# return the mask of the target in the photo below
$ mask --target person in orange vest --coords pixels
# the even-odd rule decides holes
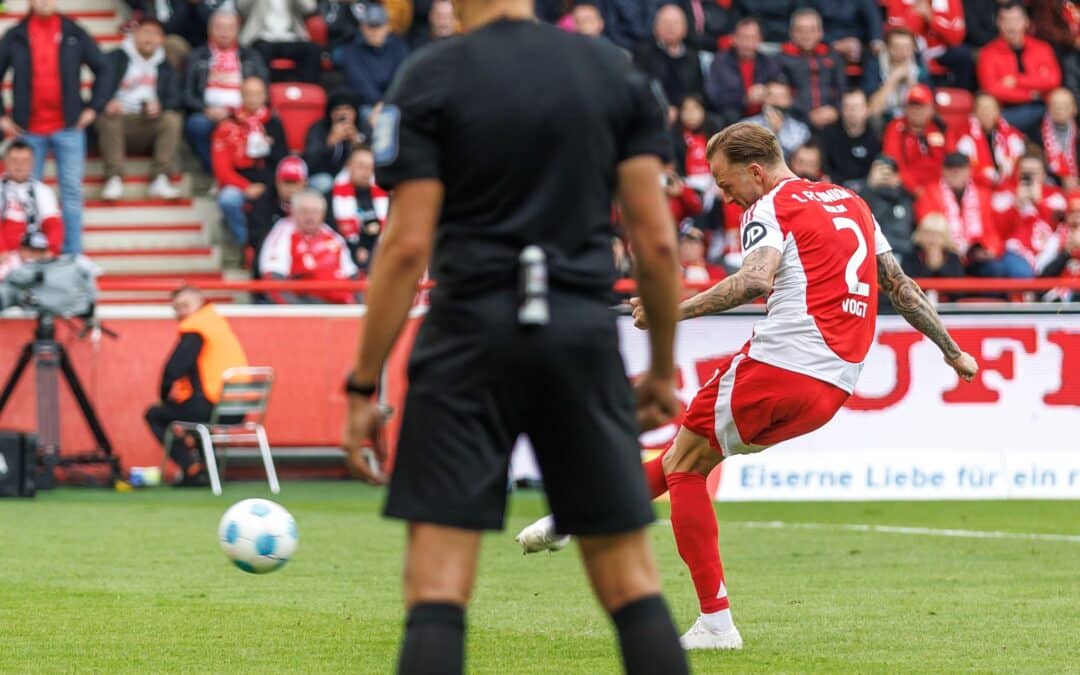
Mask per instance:
[[[164,368],[160,390],[161,401],[148,409],[145,418],[153,434],[163,443],[167,428],[173,421],[206,422],[210,420],[214,405],[220,400],[223,388],[223,375],[228,368],[248,366],[245,351],[228,323],[205,298],[199,290],[191,287],[182,287],[173,293],[172,302],[178,321],[179,339]],[[167,452],[181,470],[179,485],[207,485],[205,469],[199,457],[183,439],[178,439]]]

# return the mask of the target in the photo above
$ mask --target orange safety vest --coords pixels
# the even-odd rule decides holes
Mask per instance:
[[[223,374],[227,369],[235,367],[246,367],[248,363],[245,351],[225,318],[221,316],[211,304],[207,304],[182,321],[178,326],[179,333],[197,333],[202,339],[203,345],[197,360],[198,373],[203,392],[208,401],[215,404],[219,401],[223,390]],[[171,388],[170,398],[179,403],[188,400],[195,392],[189,378],[185,377],[176,381]]]

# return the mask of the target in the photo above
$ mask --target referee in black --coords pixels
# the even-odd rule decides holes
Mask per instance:
[[[615,46],[536,22],[531,0],[456,0],[467,34],[434,43],[415,53],[400,70],[374,126],[377,184],[393,191],[388,222],[371,272],[366,320],[357,362],[348,380],[349,414],[344,445],[355,473],[372,483],[384,482],[376,438],[380,419],[373,398],[378,376],[409,311],[420,278],[428,265],[437,284],[411,356],[407,402],[385,514],[409,521],[404,587],[408,617],[397,670],[403,674],[463,672],[464,614],[473,586],[482,531],[503,529],[509,456],[516,437],[525,432],[533,443],[558,531],[577,536],[593,588],[615,624],[627,673],[680,674],[689,670],[660,589],[658,570],[644,529],[654,518],[641,467],[637,433],[665,422],[675,413],[673,347],[679,284],[674,227],[661,188],[662,164],[669,154],[663,97]],[[615,277],[610,210],[617,196],[636,260],[639,293],[650,318],[651,366],[633,392],[626,381],[610,299]]]

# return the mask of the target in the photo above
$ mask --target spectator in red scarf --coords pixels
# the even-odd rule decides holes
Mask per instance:
[[[55,194],[50,188],[32,177],[34,154],[32,147],[25,142],[17,139],[10,144],[4,154],[4,173],[0,179],[0,253],[17,251],[20,243],[28,232],[38,231],[44,233],[47,238],[49,250],[54,254],[61,253],[64,231]]]
[[[970,90],[975,86],[974,67],[971,49],[963,43],[966,31],[964,8],[962,0],[885,0],[887,30],[903,28],[917,36],[922,44],[922,56],[926,60],[931,73],[939,83]]]
[[[343,169],[336,177],[333,185],[331,215],[335,228],[348,244],[353,258],[360,270],[366,270],[371,261],[388,212],[389,195],[374,183],[374,158],[371,150],[365,146],[358,146],[352,150]]]
[[[1003,214],[1003,223],[1008,230],[1004,233],[1006,250],[1024,259],[1038,274],[1048,261],[1042,255],[1054,237],[1058,220],[1045,218],[1039,206],[1039,196],[1036,185],[1023,181],[1017,189],[1015,205]]]
[[[1063,88],[1056,88],[1048,97],[1047,113],[1043,119],[1040,132],[1040,138],[1047,165],[1052,175],[1057,178],[1066,189],[1072,189],[1080,185],[1078,162],[1080,155],[1080,138],[1078,138],[1077,109],[1076,99],[1070,90]]]
[[[1047,242],[1037,262],[1040,277],[1058,277],[1080,279],[1080,190],[1074,189],[1067,194],[1067,211],[1065,221]],[[1043,299],[1068,301],[1072,299],[1076,292],[1063,289],[1052,291]]]
[[[0,101],[0,131],[9,136],[20,135],[34,150],[34,178],[43,178],[45,158],[52,151],[56,160],[65,233],[63,247],[65,253],[80,253],[82,249],[83,180],[86,150],[86,129],[103,109],[108,98],[106,89],[110,80],[108,63],[92,39],[81,26],[56,11],[57,0],[31,0],[29,15],[10,28],[0,41],[0,79],[4,79],[9,69],[13,72],[11,105],[9,110]],[[85,101],[80,92],[80,71],[87,66],[94,74],[91,101]]]
[[[712,283],[722,280],[726,275],[722,267],[710,264],[706,260],[706,246],[704,233],[696,227],[686,227],[680,232],[679,241],[679,254],[684,280],[691,283]]]
[[[725,123],[731,123],[759,113],[765,97],[765,83],[778,79],[780,71],[775,59],[758,51],[762,41],[761,27],[757,19],[751,16],[743,18],[736,25],[731,48],[718,53],[710,66],[707,78],[704,83],[705,93],[711,107],[719,113]]]
[[[783,45],[778,61],[781,69],[794,92],[794,109],[808,120],[813,127],[820,130],[838,119],[842,93],[848,88],[843,59],[835,51],[822,41],[824,34],[821,17],[816,10],[806,8],[795,11],[791,18],[791,41]]]
[[[1036,129],[1045,112],[1044,97],[1062,83],[1061,71],[1052,47],[1043,41],[1028,35],[1030,24],[1025,7],[1020,2],[1011,2],[998,9],[997,22],[999,36],[986,45],[980,53],[978,63],[979,86],[1000,101],[1004,107],[1003,115],[1009,123],[1032,137],[1036,137]]]
[[[238,245],[244,246],[249,243],[245,212],[250,202],[258,199],[266,190],[278,162],[287,152],[284,131],[280,121],[267,106],[266,83],[259,77],[249,77],[241,84],[242,106],[215,128],[212,141],[212,163],[215,178],[219,184],[218,203],[224,215],[227,228]]]
[[[933,94],[929,87],[919,84],[910,90],[907,97],[904,115],[890,122],[886,128],[883,139],[883,153],[896,160],[901,180],[905,188],[914,195],[918,196],[926,185],[935,184],[940,180],[946,144],[945,125],[934,116]]]
[[[960,255],[966,257],[968,274],[980,277],[1009,278],[1029,278],[1034,275],[1031,266],[1020,256],[1004,249],[1001,232],[1008,227],[1002,216],[992,208],[990,190],[974,182],[969,158],[961,153],[951,153],[945,157],[943,173],[940,182],[927,186],[915,206],[918,220],[930,213],[942,213],[948,222],[951,237]]]
[[[966,154],[971,161],[974,178],[976,182],[994,191],[1010,192],[1015,190],[1018,178],[1017,166],[1026,149],[1026,140],[1023,134],[1002,117],[1000,104],[990,95],[984,92],[976,96],[973,114],[966,124],[957,126],[949,130],[948,149]]]
[[[268,82],[268,70],[261,56],[253,49],[238,46],[239,19],[235,12],[220,9],[211,14],[208,30],[209,43],[196,49],[189,55],[184,93],[184,105],[190,111],[185,126],[186,138],[207,172],[211,171],[210,140],[216,125],[229,116],[230,111],[241,107],[241,84],[248,77],[257,77]]]
[[[326,205],[324,197],[316,190],[306,189],[293,196],[290,217],[280,220],[271,231],[262,249],[259,262],[263,278],[325,281],[357,278],[358,270],[352,260],[345,240],[325,223]],[[287,304],[345,304],[356,301],[355,294],[345,291],[320,291],[308,293],[274,292],[270,294],[275,302]]]

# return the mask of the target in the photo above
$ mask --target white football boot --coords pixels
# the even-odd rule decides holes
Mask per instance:
[[[730,630],[721,632],[715,631],[710,627],[699,617],[680,639],[681,644],[684,650],[738,650],[743,648],[743,641],[737,628],[732,626]]]
[[[515,537],[515,541],[521,545],[525,555],[544,551],[555,552],[564,548],[569,544],[571,537],[567,535],[560,535],[556,532],[553,517],[548,515],[527,526]]]

